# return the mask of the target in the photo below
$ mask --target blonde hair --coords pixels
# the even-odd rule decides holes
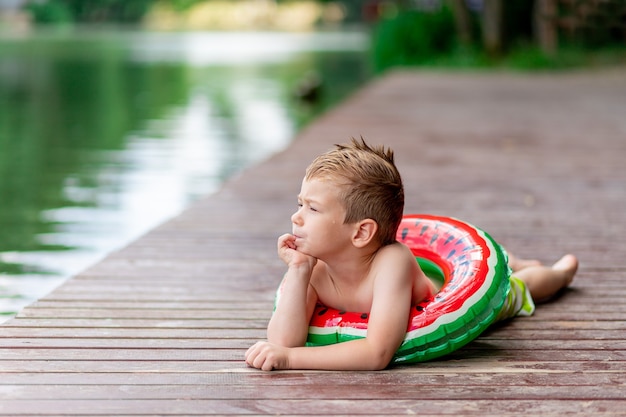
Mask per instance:
[[[394,163],[394,155],[392,150],[383,146],[370,147],[361,136],[361,141],[351,138],[350,144],[338,145],[333,149],[317,157],[309,166],[306,171],[305,180],[318,179],[326,179],[336,182],[341,189],[340,197],[346,210],[344,224],[354,223],[368,218],[374,220],[378,225],[378,240],[382,246],[395,242],[397,229],[402,217],[404,206],[404,192],[401,177]]]

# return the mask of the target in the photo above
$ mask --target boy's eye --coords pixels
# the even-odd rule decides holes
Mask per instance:
[[[319,211],[315,208],[311,206],[307,206],[308,210],[315,212]],[[297,205],[298,209],[300,209],[304,207],[304,204],[300,202],[298,202]]]

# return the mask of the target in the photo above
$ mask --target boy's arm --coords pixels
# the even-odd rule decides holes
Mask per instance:
[[[317,295],[310,282],[313,271],[317,263],[316,259],[295,250],[294,236],[290,234],[285,234],[278,239],[278,253],[281,259],[289,266],[281,285],[281,293],[279,301],[268,325],[267,332],[268,341],[286,347],[304,346],[308,333],[309,322],[317,300]]]
[[[310,284],[311,268],[305,267],[290,267],[283,280],[279,301],[267,327],[267,337],[269,342],[287,347],[304,346],[307,339],[310,319],[318,297]]]
[[[252,347],[246,354],[246,362],[250,365],[263,370],[280,369],[315,369],[338,370],[374,370],[386,368],[405,336],[410,312],[412,281],[417,263],[411,258],[407,263],[407,257],[400,251],[394,249],[387,252],[377,267],[380,276],[375,278],[373,290],[375,294],[368,324],[368,333],[366,338],[327,346],[286,348],[272,343],[261,342]],[[307,323],[304,329],[309,329]]]

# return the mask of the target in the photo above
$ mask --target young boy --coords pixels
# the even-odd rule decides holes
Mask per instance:
[[[382,147],[372,148],[363,141],[352,140],[351,144],[341,145],[315,159],[307,169],[298,198],[298,209],[292,217],[292,233],[282,235],[278,240],[278,254],[288,267],[284,280],[281,297],[267,328],[267,342],[258,342],[246,351],[245,360],[249,366],[265,370],[284,369],[375,370],[386,368],[405,336],[411,306],[436,292],[432,283],[422,272],[409,249],[394,239],[403,214],[404,192],[400,175],[394,163],[393,151]],[[339,310],[370,313],[366,338],[327,346],[305,347],[311,315],[317,302]],[[517,259],[511,256],[509,262],[511,268],[526,286],[519,298],[526,289],[535,300],[549,298],[572,282],[579,261],[572,255],[566,255],[549,268],[536,261]]]

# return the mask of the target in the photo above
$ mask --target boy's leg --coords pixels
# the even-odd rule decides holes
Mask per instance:
[[[522,269],[532,266],[540,266],[541,262],[537,260],[532,260],[519,258],[510,252],[508,252],[508,264],[512,271],[515,272]]]
[[[553,296],[560,290],[566,287],[571,283],[578,268],[578,259],[573,255],[568,254],[564,256],[558,261],[550,267],[539,265],[532,265],[515,271],[515,276],[524,281],[530,292],[533,299],[539,301],[544,300]]]

